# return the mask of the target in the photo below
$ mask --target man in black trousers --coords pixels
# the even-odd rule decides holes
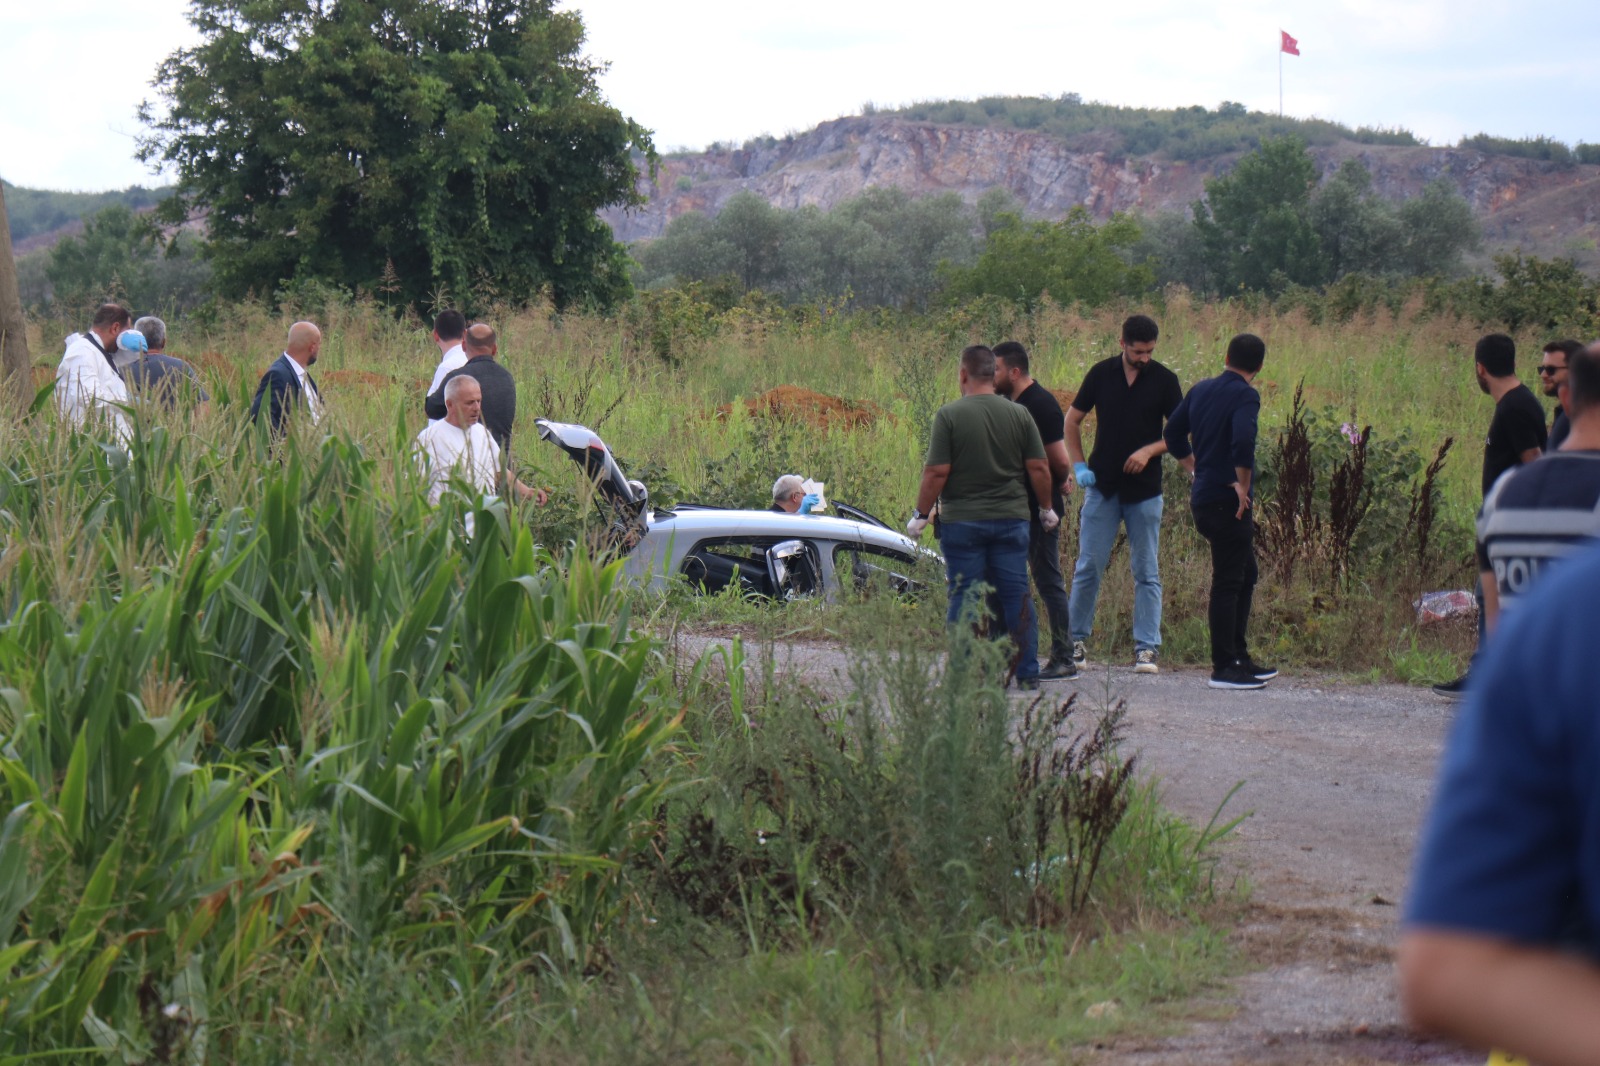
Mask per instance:
[[[1251,384],[1264,363],[1266,344],[1253,334],[1239,334],[1228,343],[1224,373],[1194,385],[1165,425],[1164,436],[1169,452],[1194,477],[1190,502],[1197,529],[1210,543],[1213,571],[1208,615],[1213,665],[1209,686],[1223,689],[1259,689],[1278,672],[1251,660],[1246,635],[1257,576],[1251,494],[1260,397]]]

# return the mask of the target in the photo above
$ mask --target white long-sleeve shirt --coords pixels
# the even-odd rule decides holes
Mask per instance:
[[[78,332],[67,338],[66,349],[57,370],[57,401],[62,418],[71,425],[83,427],[95,418],[108,423],[122,444],[131,441],[131,432],[123,412],[117,405],[127,405],[131,401],[126,384],[103,352],[90,337]]]
[[[436,393],[441,388],[447,375],[466,364],[467,358],[462,344],[458,342],[443,353],[433,378],[424,396],[424,400]],[[430,423],[437,423],[442,419],[429,419]]]

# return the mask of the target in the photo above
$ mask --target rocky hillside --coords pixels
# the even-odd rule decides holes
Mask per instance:
[[[746,189],[785,209],[811,204],[826,208],[875,186],[898,186],[918,195],[955,191],[971,202],[993,187],[1008,190],[1033,216],[1058,217],[1080,203],[1102,218],[1116,211],[1154,212],[1184,210],[1203,193],[1204,180],[1232,167],[1237,154],[1192,164],[1095,150],[1092,138],[1076,138],[1073,147],[1048,134],[1005,128],[913,122],[892,115],[838,119],[808,132],[735,149],[664,158],[655,182],[642,185],[649,203],[628,213],[614,209],[604,214],[621,240],[628,242],[656,237],[674,217],[693,211],[715,213],[733,195]],[[1378,146],[1343,142],[1310,150],[1327,175],[1349,157],[1359,158],[1373,174],[1376,192],[1397,202],[1416,194],[1427,182],[1442,176],[1451,181],[1478,212],[1489,249],[1519,247],[1533,255],[1571,255],[1590,270],[1600,265],[1600,165],[1567,165],[1456,148]]]

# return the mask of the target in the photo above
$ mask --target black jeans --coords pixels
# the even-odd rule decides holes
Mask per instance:
[[[1213,665],[1218,669],[1248,657],[1246,633],[1258,573],[1253,544],[1253,513],[1247,509],[1243,518],[1237,518],[1238,501],[1231,498],[1191,506],[1196,528],[1210,543],[1213,571],[1208,615]]]
[[[1069,602],[1060,561],[1060,525],[1046,533],[1036,516],[1030,521],[1028,567],[1034,583],[1043,602],[1050,626],[1049,660],[1056,662],[1064,662],[1071,657]]]

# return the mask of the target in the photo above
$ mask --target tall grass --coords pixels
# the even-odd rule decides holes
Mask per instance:
[[[625,904],[621,870],[671,783],[680,702],[664,681],[657,644],[633,631],[616,571],[576,555],[560,565],[500,503],[428,507],[409,463],[344,437],[294,440],[275,462],[249,437],[220,446],[140,420],[129,451],[40,422],[8,427],[0,484],[6,612],[0,626],[0,767],[7,799],[0,847],[0,1023],[6,1055],[95,1048],[123,1061],[229,1059],[250,1027],[326,1013],[328,984],[348,988],[375,959],[432,960],[425,982],[443,1005],[487,1021],[503,984],[520,970],[579,971],[603,948]],[[463,507],[478,506],[475,538],[460,536]]]

